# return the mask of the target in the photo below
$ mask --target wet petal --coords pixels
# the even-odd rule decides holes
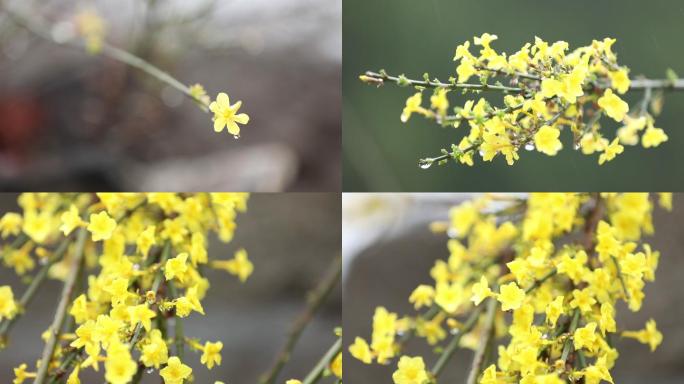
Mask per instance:
[[[230,134],[235,135],[239,135],[240,131],[240,129],[238,125],[234,122],[232,121],[228,121],[227,123],[228,131]]]
[[[240,113],[242,114],[235,115],[233,119],[236,122],[243,125],[248,123],[249,121],[249,117],[247,114],[243,113]]]
[[[214,128],[215,132],[221,132],[226,124],[226,120],[222,118],[216,118],[214,121]]]

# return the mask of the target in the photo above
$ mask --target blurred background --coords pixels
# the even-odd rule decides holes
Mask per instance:
[[[614,48],[620,63],[631,68],[631,76],[643,75],[653,78],[664,78],[666,69],[671,68],[684,77],[684,55],[680,39],[684,32],[684,2],[673,0],[644,2],[639,0],[575,1],[497,1],[429,0],[425,1],[345,0],[343,28],[343,187],[345,191],[416,191],[645,190],[683,190],[684,174],[681,170],[684,154],[680,149],[684,139],[681,123],[684,111],[684,92],[667,94],[663,113],[656,118],[656,126],[664,129],[670,140],[654,150],[628,146],[616,160],[598,167],[597,155],[587,156],[570,149],[569,137],[563,134],[564,150],[552,158],[538,152],[520,153],[520,160],[510,167],[500,156],[490,162],[477,161],[474,167],[461,166],[454,163],[424,170],[418,168],[418,158],[440,155],[440,148],[449,148],[451,143],[458,143],[467,130],[440,127],[417,116],[402,124],[399,117],[411,90],[388,85],[378,89],[360,82],[358,76],[368,70],[386,69],[391,75],[405,73],[408,77],[421,78],[424,71],[445,80],[456,71],[452,58],[456,46],[485,32],[496,34],[500,38],[491,45],[498,51],[512,53],[538,36],[547,41],[565,40],[574,48],[592,43],[592,39],[618,38]],[[609,137],[613,138],[617,123],[603,119],[602,124]],[[626,98],[631,104],[639,99],[641,92]],[[451,97],[451,102],[463,105],[464,100]]]
[[[189,316],[184,322],[186,336],[223,342],[222,365],[209,371],[199,362],[200,354],[187,351],[185,363],[192,367],[196,383],[213,383],[216,379],[229,383],[256,383],[259,377],[271,367],[276,355],[284,343],[291,324],[305,306],[307,293],[323,278],[333,259],[339,255],[341,244],[340,198],[338,194],[297,193],[293,194],[253,194],[248,203],[248,211],[238,215],[235,237],[229,245],[214,241],[208,248],[210,257],[228,259],[240,247],[245,247],[254,266],[254,272],[244,284],[225,272],[210,270],[206,271],[211,285],[203,304],[207,316]],[[10,346],[0,352],[0,383],[9,383],[13,379],[12,368],[24,362],[31,368],[40,355],[44,344],[39,335],[50,325],[61,288],[58,282],[48,281],[28,308],[26,316],[17,321],[10,334]],[[338,285],[320,311],[306,329],[280,377],[282,382],[287,378],[301,378],[311,370],[335,340],[334,328],[341,325],[341,289]],[[0,285],[10,284],[17,292],[24,292],[16,276],[11,270],[0,266]],[[0,194],[0,214],[17,210],[15,194]],[[144,383],[159,383],[159,375],[145,375]],[[102,382],[82,373],[81,379],[83,383]]]
[[[226,0],[103,0],[81,1],[59,0],[6,0],[0,6],[0,190],[175,190],[190,191],[223,190],[267,191],[293,190],[330,191],[340,189],[341,53],[341,0]],[[238,141],[226,132],[215,134],[211,117],[179,92],[140,71],[103,56],[94,56],[78,49],[57,45],[34,35],[13,22],[5,10],[9,8],[44,19],[51,26],[53,39],[72,32],[74,17],[80,10],[94,10],[106,20],[106,41],[158,66],[185,84],[202,83],[213,99],[218,92],[227,91],[232,101],[243,100],[241,111],[251,116]]]
[[[468,194],[424,194],[345,194],[343,198],[343,311],[345,363],[345,381],[352,383],[389,383],[397,361],[387,366],[363,364],[349,355],[348,347],[357,335],[368,339],[372,330],[372,317],[376,306],[384,306],[390,311],[406,314],[416,313],[407,298],[418,284],[432,283],[429,272],[436,259],[447,259],[446,236],[433,234],[428,228],[429,222],[448,220],[448,209],[473,196]],[[684,271],[684,259],[681,255],[684,246],[684,194],[676,194],[673,199],[673,212],[668,212],[655,207],[653,219],[655,235],[644,239],[662,254],[654,283],[647,284],[644,290],[645,298],[640,312],[633,313],[621,302],[617,307],[618,328],[639,330],[650,317],[654,319],[664,336],[662,344],[652,354],[648,347],[630,339],[620,339],[616,343],[620,356],[612,373],[615,383],[634,384],[648,382],[654,384],[669,384],[682,383],[684,379],[684,368],[681,357],[684,353],[684,299],[681,288],[681,276]],[[465,382],[472,358],[472,351],[459,350],[447,365],[440,382],[450,383]],[[424,340],[413,339],[407,345],[411,355],[427,356],[426,365],[431,366],[436,360]]]

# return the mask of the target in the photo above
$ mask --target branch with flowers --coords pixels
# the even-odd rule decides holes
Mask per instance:
[[[0,220],[0,235],[9,242],[2,250],[2,262],[29,283],[20,299],[16,300],[13,288],[8,285],[0,286],[0,347],[12,346],[11,329],[27,312],[27,306],[48,278],[62,280],[64,284],[50,327],[44,335],[45,347],[34,371],[25,363],[14,369],[16,384],[32,379],[34,384],[57,383],[77,384],[82,370],[98,370],[102,362],[106,382],[114,384],[137,383],[154,371],[168,384],[180,384],[191,380],[193,369],[184,363],[186,350],[201,354],[200,362],[210,370],[221,363],[222,341],[200,341],[184,331],[183,320],[195,313],[204,314],[203,300],[209,288],[209,281],[205,276],[205,269],[209,268],[227,271],[244,283],[250,276],[254,268],[244,249],[237,249],[232,259],[222,260],[210,258],[206,247],[210,234],[227,243],[232,240],[238,214],[247,210],[248,193],[97,193],[24,193],[17,199],[23,211],[5,213]],[[42,265],[35,274],[31,275],[38,265]]]
[[[188,85],[144,59],[111,44],[105,40],[106,34],[106,23],[98,13],[91,9],[83,9],[67,22],[74,32],[64,33],[57,33],[57,26],[53,27],[34,12],[20,12],[5,4],[0,4],[4,6],[4,10],[10,20],[29,31],[35,35],[55,44],[83,49],[94,55],[102,55],[138,69],[165,84],[174,88],[192,100],[202,111],[213,114],[213,125],[215,132],[219,133],[225,129],[236,139],[240,137],[240,126],[249,123],[249,115],[238,112],[242,104],[241,100],[231,105],[229,95],[225,92],[219,92],[214,100],[210,98],[201,84]]]
[[[493,205],[503,203],[493,195],[485,195],[449,209],[449,221],[432,225],[433,230],[447,235],[448,260],[437,260],[429,275],[435,282],[417,285],[408,299],[418,313],[403,316],[378,306],[373,316],[370,342],[358,336],[348,348],[350,355],[366,364],[397,364],[391,380],[396,384],[437,384],[447,364],[466,364],[451,361],[456,350],[462,348],[475,350],[466,383],[494,384],[517,383],[583,383],[588,384],[613,383],[611,372],[619,354],[614,342],[615,337],[636,339],[654,351],[663,340],[652,318],[642,330],[631,331],[618,328],[615,308],[621,301],[632,311],[639,311],[643,301],[645,283],[654,281],[660,255],[642,238],[653,234],[652,213],[656,204],[667,210],[672,210],[672,195],[668,193],[535,193],[522,200],[503,201],[506,208],[499,210]],[[433,350],[434,356],[413,355],[404,344],[411,338],[423,339]]]
[[[486,33],[474,39],[474,45],[480,46],[479,55],[470,53],[470,41],[457,46],[454,58],[458,63],[456,74],[445,81],[424,74],[422,80],[409,78],[403,75],[393,76],[383,70],[376,72],[369,71],[359,77],[362,82],[379,87],[388,84],[414,88],[418,91],[408,98],[400,120],[405,123],[413,114],[417,114],[441,126],[458,128],[466,122],[470,129],[459,141],[442,150],[440,155],[419,159],[419,166],[425,170],[435,164],[445,164],[451,159],[470,166],[474,165],[474,155],[479,153],[483,161],[491,161],[501,154],[510,166],[517,160],[521,149],[535,150],[553,157],[564,147],[560,137],[563,130],[568,131],[572,137],[572,147],[586,155],[599,154],[598,163],[604,164],[623,152],[625,145],[632,146],[640,144],[645,148],[657,147],[669,138],[663,129],[655,127],[655,117],[661,112],[665,91],[684,91],[684,82],[671,70],[667,70],[667,79],[629,78],[629,68],[619,65],[612,47],[616,40],[607,38],[570,51],[568,43],[561,41],[550,44],[537,37],[533,43],[527,43],[511,56],[494,50],[491,45],[497,36]],[[603,116],[622,124],[614,138],[608,138],[600,123]],[[641,101],[632,108],[619,96],[630,91],[644,93]],[[497,106],[479,94],[495,92],[503,95],[503,106]],[[451,107],[450,95],[473,96],[461,106]],[[429,106],[423,106],[423,94],[429,94]],[[478,81],[468,82],[474,76]]]

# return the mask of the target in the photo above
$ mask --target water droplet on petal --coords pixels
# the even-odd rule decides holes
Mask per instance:
[[[238,135],[233,135],[233,138],[236,140],[240,138],[240,136]]]
[[[526,142],[524,149],[525,147],[525,150],[529,151],[533,151],[535,149],[535,145],[533,143],[529,142],[527,144]]]

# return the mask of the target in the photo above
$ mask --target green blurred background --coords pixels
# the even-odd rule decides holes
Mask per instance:
[[[412,89],[385,86],[378,89],[361,83],[357,76],[367,70],[385,69],[391,74],[405,73],[409,77],[420,78],[425,71],[446,80],[456,70],[452,59],[455,47],[464,41],[488,31],[500,37],[492,46],[498,51],[513,53],[536,35],[547,41],[566,40],[572,49],[606,37],[618,38],[614,48],[621,64],[630,67],[632,76],[642,75],[662,79],[668,66],[684,77],[684,51],[681,40],[684,35],[684,1],[607,0],[603,1],[489,1],[425,0],[421,1],[345,0],[343,8],[343,185],[344,191],[433,191],[626,190],[643,191],[684,189],[684,152],[680,150],[684,135],[680,122],[684,117],[684,92],[667,94],[663,112],[656,120],[656,126],[664,129],[670,140],[655,149],[626,146],[624,153],[611,162],[598,167],[597,155],[587,156],[570,149],[570,135],[564,131],[561,138],[566,148],[553,158],[537,152],[521,151],[519,161],[509,167],[500,155],[491,162],[476,161],[474,168],[452,163],[422,171],[417,164],[420,157],[434,156],[467,133],[467,129],[442,128],[416,115],[404,125],[398,120],[406,98],[412,94]],[[609,138],[614,137],[618,124],[603,118],[603,130]],[[640,91],[626,98],[631,105],[641,97]],[[462,105],[465,99],[452,97],[450,102]]]

